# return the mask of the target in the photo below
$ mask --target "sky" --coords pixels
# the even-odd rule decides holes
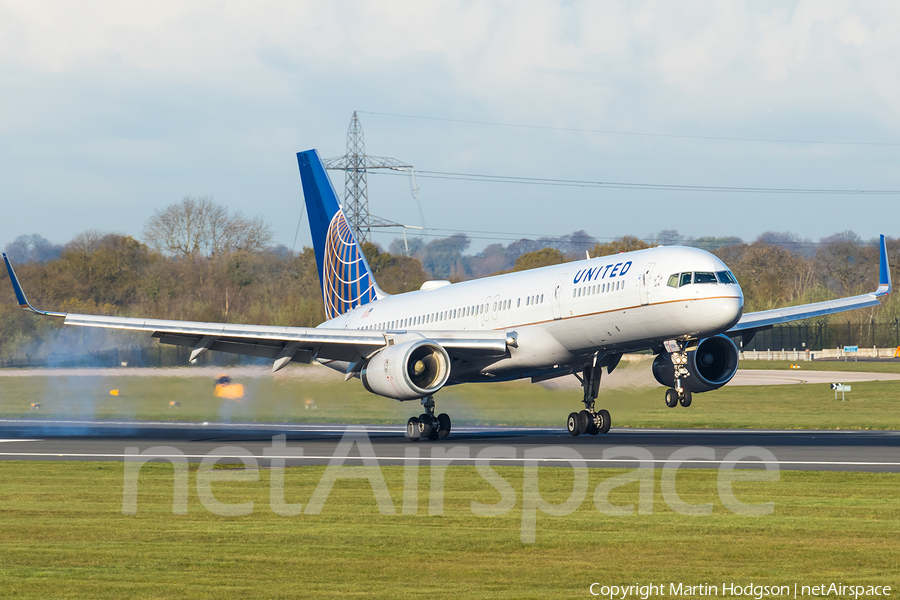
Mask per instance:
[[[414,166],[423,220],[432,235],[468,232],[476,249],[490,243],[583,230],[602,240],[674,229],[687,236],[737,236],[750,241],[766,230],[789,231],[814,240],[849,229],[869,240],[880,233],[900,237],[900,2],[819,0],[792,2],[544,2],[540,1],[354,2],[173,2],[0,0],[0,248],[22,234],[37,234],[60,244],[89,229],[141,237],[144,224],[156,211],[189,196],[209,196],[234,211],[263,218],[273,227],[275,243],[299,247],[311,243],[305,219],[300,227],[302,196],[295,153],[315,147],[324,158],[344,155],[350,117],[358,110],[368,154],[399,159]],[[369,173],[370,212],[380,217],[416,226],[423,225],[408,175]],[[429,177],[427,171],[545,179],[544,185]],[[641,184],[636,188],[559,185],[560,180]],[[374,239],[386,246],[398,233],[385,230]],[[343,173],[331,172],[336,189],[343,190]]]

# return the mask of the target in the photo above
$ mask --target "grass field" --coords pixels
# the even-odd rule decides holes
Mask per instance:
[[[897,501],[900,474],[782,472],[778,481],[735,483],[735,495],[744,503],[774,502],[774,513],[753,518],[728,512],[716,495],[716,471],[688,469],[678,473],[677,492],[687,503],[714,503],[710,516],[685,516],[672,511],[661,494],[658,470],[651,514],[607,517],[591,502],[598,483],[624,471],[591,469],[587,496],[578,510],[566,516],[537,515],[534,543],[521,543],[523,470],[515,467],[494,467],[516,492],[516,507],[503,516],[474,516],[469,502],[498,503],[501,495],[469,466],[450,466],[446,472],[443,515],[429,515],[429,468],[418,471],[418,511],[403,514],[403,467],[381,468],[397,514],[380,514],[368,480],[338,480],[320,513],[281,517],[269,510],[269,470],[258,471],[259,481],[213,483],[213,492],[221,503],[255,502],[252,513],[238,517],[216,516],[200,504],[194,483],[196,466],[191,468],[187,514],[172,514],[172,466],[152,462],[144,466],[139,479],[137,515],[122,515],[123,467],[122,463],[0,462],[3,481],[0,502],[0,598],[401,598],[426,597],[473,598],[536,598],[589,597],[589,584],[679,583],[794,584],[842,583],[900,585],[900,505]],[[296,467],[285,470],[286,501],[308,503],[325,467]],[[564,502],[572,490],[573,476],[570,469],[540,468],[540,495],[550,503]],[[637,483],[615,488],[608,498],[615,505],[639,504]]]
[[[791,365],[799,365],[801,373],[803,370],[816,371],[862,372],[875,373],[900,373],[900,361],[889,359],[884,360],[854,361],[852,359],[848,361],[838,360],[802,361],[804,362],[788,361],[744,360],[740,363],[740,369],[769,370],[790,370]]]
[[[210,421],[345,422],[402,424],[420,409],[416,402],[398,402],[367,393],[358,381],[343,382],[340,377],[304,376],[282,377],[268,375],[241,379],[248,393],[241,403],[214,398],[211,378],[198,377],[78,376],[56,376],[49,374],[29,377],[0,377],[0,416],[7,418],[68,418]],[[900,382],[855,382],[846,402],[837,401],[827,384],[763,386],[726,386],[714,392],[694,395],[693,407],[670,409],[663,404],[663,387],[645,384],[650,362],[624,363],[615,374],[635,383],[602,388],[597,404],[611,411],[614,426],[653,427],[793,428],[822,429],[900,429]],[[562,427],[567,413],[581,408],[579,389],[555,390],[524,382],[450,386],[436,396],[439,411],[450,413],[455,424],[528,425]],[[827,368],[883,370],[900,373],[900,363],[874,363],[804,362],[801,369]],[[741,365],[746,368],[789,368],[790,363],[755,361]],[[41,402],[41,410],[31,410],[32,402]],[[180,408],[170,408],[169,401],[180,402]],[[119,390],[119,396],[110,396],[111,389]]]

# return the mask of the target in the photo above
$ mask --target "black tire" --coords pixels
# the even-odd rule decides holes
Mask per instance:
[[[451,430],[451,420],[449,416],[445,413],[441,413],[437,417],[439,425],[438,435],[442,438],[448,436]]]
[[[692,402],[692,394],[688,391],[684,391],[684,397],[679,400],[680,405],[685,408],[690,406]]]
[[[433,428],[431,422],[431,417],[427,414],[424,413],[418,417],[420,437],[427,438],[432,434]]]
[[[590,412],[585,409],[579,412],[577,420],[578,424],[578,429],[580,434],[585,434],[589,432],[593,424],[593,416]]]
[[[419,440],[420,436],[419,421],[417,417],[411,417],[408,421],[405,435],[407,439],[411,441],[415,441]]]
[[[605,409],[601,409],[597,414],[600,418],[601,422],[598,429],[598,433],[602,433],[604,434],[608,432],[611,426],[611,417],[609,412]]]
[[[676,390],[672,388],[666,389],[665,399],[666,405],[670,408],[675,408],[678,403],[678,399]]]
[[[579,436],[578,423],[578,413],[573,412],[568,416],[567,423],[567,428],[571,436]]]
[[[439,439],[440,435],[438,431],[433,429],[429,435],[428,435],[427,439],[431,441],[435,441]]]

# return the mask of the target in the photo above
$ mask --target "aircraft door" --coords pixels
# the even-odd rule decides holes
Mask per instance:
[[[646,265],[639,284],[640,302],[642,306],[649,304],[649,291],[652,272],[655,266],[655,263],[650,263]]]
[[[490,320],[491,307],[492,297],[488,296],[484,302],[484,309],[482,312],[483,316],[483,320],[486,322]]]
[[[563,287],[568,275],[566,272],[565,274],[561,275],[557,281],[551,298],[551,306],[554,320],[558,320],[561,319],[561,303]]]
[[[491,303],[491,310],[492,308],[491,316],[493,320],[497,320],[499,311],[500,296],[498,295],[493,298],[493,301],[489,300]]]

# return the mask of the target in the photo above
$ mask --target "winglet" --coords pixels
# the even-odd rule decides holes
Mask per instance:
[[[880,237],[880,254],[879,277],[879,286],[875,294],[877,296],[888,295],[892,290],[892,288],[885,237],[882,233]]]
[[[20,307],[40,315],[59,317],[66,317],[65,313],[42,311],[38,310],[31,306],[26,297],[9,259],[5,252],[1,254],[4,261],[18,302]]]

